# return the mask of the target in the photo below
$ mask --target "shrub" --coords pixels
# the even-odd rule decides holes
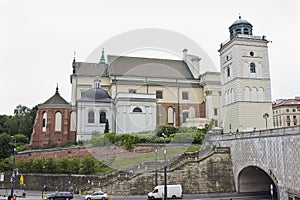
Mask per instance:
[[[105,133],[105,137],[112,143],[115,144],[117,140],[116,133],[112,132],[108,133]]]
[[[138,140],[137,136],[132,134],[123,134],[119,136],[120,143],[125,146],[125,147],[127,150],[131,150],[134,146],[134,144],[136,144]]]

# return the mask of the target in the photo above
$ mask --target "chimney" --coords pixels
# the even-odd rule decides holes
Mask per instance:
[[[187,55],[188,49],[184,49],[183,52],[183,59],[185,59]]]
[[[191,59],[196,70],[198,70],[198,71],[200,75],[200,63],[199,65],[200,60],[202,59],[196,56],[193,56],[192,59]]]

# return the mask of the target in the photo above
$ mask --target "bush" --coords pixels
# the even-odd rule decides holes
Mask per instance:
[[[59,173],[70,174],[91,174],[107,172],[111,171],[112,169],[105,165],[99,162],[99,161],[92,157],[86,157],[82,158],[69,158],[55,159],[51,158],[43,159],[21,159],[17,160],[16,165],[19,170],[23,173],[54,173],[61,174]]]
[[[112,132],[108,133],[106,133],[105,136],[111,143],[115,144],[117,141],[116,133]]]
[[[155,132],[156,130],[156,133],[158,137],[162,137],[162,133],[163,133],[169,137],[170,134],[174,134],[174,133],[178,132],[178,128],[177,127],[169,126],[171,127],[161,124],[157,126]]]
[[[197,130],[196,134],[194,138],[194,142],[192,143],[202,144],[203,139],[204,140],[206,132],[206,129],[197,129]]]
[[[134,146],[134,144],[136,144],[138,140],[138,137],[136,135],[130,134],[123,134],[119,136],[119,138],[121,145],[124,145],[127,150],[131,150]]]

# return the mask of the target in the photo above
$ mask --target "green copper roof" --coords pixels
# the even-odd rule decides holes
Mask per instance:
[[[239,16],[239,19],[235,21],[234,22],[232,25],[245,24],[250,24],[250,25],[252,24],[247,21],[248,20],[241,19],[241,16]]]

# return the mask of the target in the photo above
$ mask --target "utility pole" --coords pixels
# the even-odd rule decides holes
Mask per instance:
[[[166,155],[166,143],[165,139],[167,138],[167,134],[166,136],[163,132],[162,135],[164,138],[164,200],[167,200],[167,170]]]
[[[13,150],[13,161],[12,172],[12,176],[10,182],[11,180],[11,197],[12,199],[14,194],[14,190],[15,174],[15,163],[16,147],[16,140],[14,137],[15,141],[15,142]]]

